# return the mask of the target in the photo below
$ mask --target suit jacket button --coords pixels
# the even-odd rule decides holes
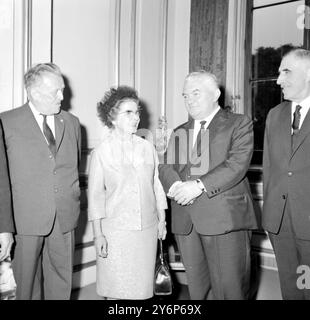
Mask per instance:
[[[286,199],[286,195],[282,195],[282,199],[285,200]]]
[[[294,174],[292,172],[288,172],[288,176],[290,177]]]

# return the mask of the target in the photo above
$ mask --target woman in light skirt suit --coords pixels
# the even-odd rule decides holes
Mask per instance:
[[[115,89],[110,89],[98,104],[98,113],[101,120],[110,130],[101,143],[92,152],[89,171],[88,199],[89,203],[89,220],[92,221],[97,259],[97,292],[100,296],[111,299],[147,299],[153,297],[153,284],[157,245],[157,239],[166,237],[165,209],[167,208],[166,196],[158,177],[158,159],[154,146],[149,142],[135,135],[140,119],[139,100],[134,89],[122,86]]]

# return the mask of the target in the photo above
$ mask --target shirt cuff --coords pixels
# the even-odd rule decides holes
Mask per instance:
[[[208,192],[207,191],[203,183],[200,179],[196,179],[197,184],[200,189],[204,192]]]

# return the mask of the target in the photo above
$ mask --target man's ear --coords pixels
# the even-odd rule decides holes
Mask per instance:
[[[307,76],[307,81],[310,82],[310,67],[308,67],[307,69],[306,78]]]
[[[221,93],[220,89],[216,89],[214,96],[214,102],[218,101],[219,97],[220,97]]]

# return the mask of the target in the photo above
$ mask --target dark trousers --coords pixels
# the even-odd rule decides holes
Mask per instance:
[[[285,208],[279,233],[275,234],[269,233],[269,237],[271,241],[275,253],[278,269],[283,300],[310,300],[310,289],[299,289],[297,285],[298,278],[302,275],[297,273],[297,268],[302,265],[307,267],[310,271],[310,241],[299,239],[296,235],[292,224],[290,204],[288,199]],[[308,280],[310,276],[308,275]]]
[[[51,231],[47,236],[34,236],[16,235],[16,245],[14,253],[13,266],[13,270],[17,286],[17,300],[36,300],[40,299],[53,300],[66,300],[70,299],[72,283],[72,273],[74,245],[74,231],[63,234],[60,229],[59,225],[59,221],[56,214],[55,222]]]
[[[216,300],[222,300],[226,299],[241,300],[248,298],[250,286],[250,247],[251,231],[238,231],[216,236],[206,236],[200,234],[193,228],[189,235],[176,235],[177,242],[186,271],[190,296],[194,300],[202,300],[212,298]]]

